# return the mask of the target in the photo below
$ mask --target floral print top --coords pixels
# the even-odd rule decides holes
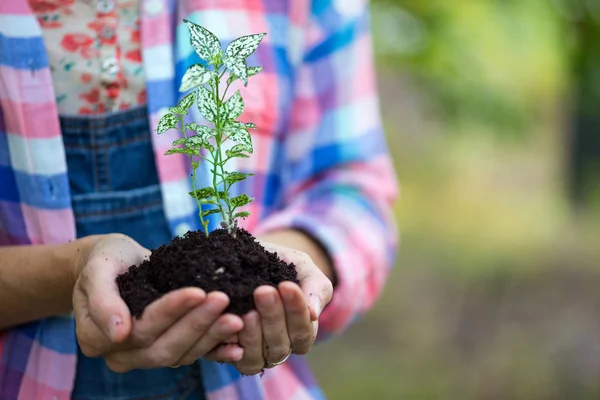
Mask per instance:
[[[145,82],[142,69],[139,18],[140,0],[28,0],[41,26],[51,68],[59,114],[64,115],[82,115],[99,114],[126,109],[146,103]]]

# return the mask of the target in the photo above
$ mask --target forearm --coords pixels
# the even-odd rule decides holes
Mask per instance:
[[[76,268],[88,252],[96,238],[89,237],[69,243],[60,245],[41,245],[0,247],[0,331],[21,324],[61,314],[69,313],[72,308],[72,294],[76,276]]]

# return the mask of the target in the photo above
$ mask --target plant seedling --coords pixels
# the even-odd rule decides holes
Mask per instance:
[[[201,287],[205,292],[222,291],[230,297],[230,306],[224,311],[241,315],[254,308],[253,292],[260,285],[276,286],[283,281],[298,282],[295,266],[278,258],[277,254],[266,251],[251,234],[238,226],[238,219],[248,217],[251,213],[239,210],[254,200],[246,194],[230,197],[231,187],[253,175],[226,169],[227,162],[235,158],[248,158],[253,152],[252,138],[249,132],[257,127],[252,123],[238,120],[244,111],[245,104],[239,90],[229,96],[228,90],[237,79],[247,86],[250,78],[264,70],[259,66],[247,66],[247,58],[254,53],[266,34],[253,34],[236,38],[223,50],[219,40],[212,32],[188,20],[184,20],[189,30],[191,46],[204,63],[191,65],[183,74],[179,91],[187,94],[160,119],[156,131],[160,135],[175,128],[182,136],[174,141],[165,155],[180,154],[187,155],[191,166],[192,190],[189,194],[195,199],[203,232],[188,231],[183,237],[176,237],[168,244],[152,250],[149,259],[131,267],[116,278],[120,293],[133,315],[140,319],[146,306],[168,292],[185,287]],[[203,162],[210,166],[210,186],[196,188],[197,170]],[[185,122],[194,104],[207,123]],[[213,214],[221,214],[221,228],[209,233],[208,217]],[[230,148],[224,150],[226,141],[233,142]]]
[[[183,97],[177,106],[170,108],[168,113],[163,116],[158,124],[157,133],[161,134],[171,129],[176,129],[182,133],[183,137],[172,142],[174,147],[164,154],[188,154],[191,165],[193,190],[189,193],[197,201],[200,221],[207,236],[209,236],[207,215],[220,213],[222,218],[221,226],[234,236],[237,225],[237,218],[249,217],[250,213],[246,211],[236,212],[238,208],[249,204],[253,199],[243,193],[230,199],[230,190],[232,185],[245,179],[252,174],[228,171],[224,168],[228,161],[237,157],[247,158],[253,151],[252,141],[249,130],[256,128],[255,124],[236,120],[242,115],[245,104],[239,90],[227,98],[229,87],[238,78],[247,86],[249,78],[261,72],[263,68],[259,66],[248,67],[246,60],[258,47],[266,33],[254,34],[237,38],[230,43],[224,51],[218,38],[208,30],[185,19],[190,32],[191,45],[205,63],[191,65],[184,74],[179,90],[183,92],[191,91],[187,96]],[[196,174],[201,161],[211,164],[212,186],[196,189]],[[200,125],[196,122],[184,123],[184,117],[196,102],[198,110],[210,125]],[[223,145],[228,139],[236,143],[232,148],[222,152]],[[227,74],[227,84],[221,94],[221,82]],[[212,205],[211,209],[203,210],[203,205]]]

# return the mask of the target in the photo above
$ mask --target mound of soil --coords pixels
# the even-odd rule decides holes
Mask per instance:
[[[150,257],[139,265],[132,266],[124,273],[117,277],[117,284],[121,295],[134,317],[140,318],[145,308],[151,303],[170,291],[186,287],[199,287],[206,292],[221,291],[227,294],[231,301],[225,312],[243,315],[254,308],[253,292],[258,286],[267,285],[275,286],[284,281],[299,283],[294,265],[283,261],[274,253],[266,251],[249,232],[239,227],[233,236],[224,229],[213,230],[207,238],[203,231],[189,231],[182,237],[175,237],[171,243],[152,250]]]

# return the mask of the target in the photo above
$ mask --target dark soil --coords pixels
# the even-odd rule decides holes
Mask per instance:
[[[117,277],[117,282],[121,295],[134,317],[140,318],[146,306],[168,292],[185,287],[199,287],[206,292],[221,291],[227,294],[231,301],[225,312],[243,315],[254,308],[253,293],[256,288],[263,285],[275,286],[284,281],[298,282],[295,266],[282,261],[276,254],[266,251],[248,231],[241,229],[237,229],[235,237],[223,229],[216,229],[207,238],[203,231],[188,232],[182,237],[175,237],[171,243],[153,250],[149,258],[139,265],[130,267],[128,271]]]

